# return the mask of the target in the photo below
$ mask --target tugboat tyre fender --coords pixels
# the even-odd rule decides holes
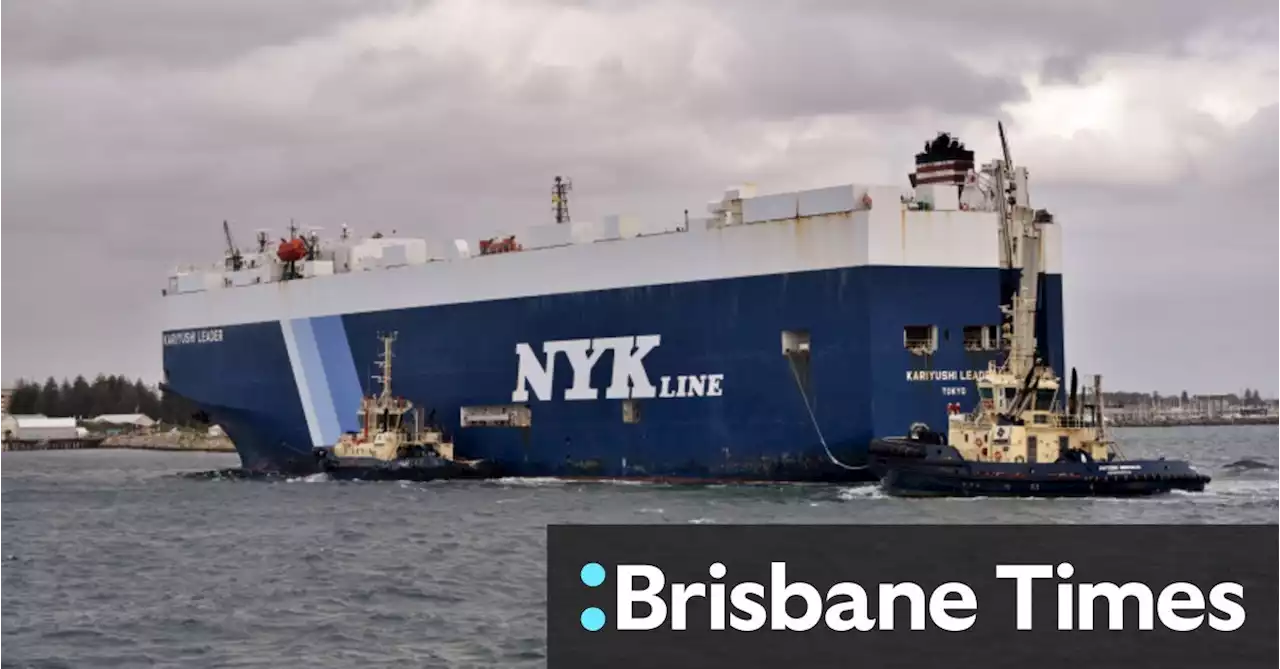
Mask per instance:
[[[1017,456],[1014,458],[1014,462],[1019,463],[1024,463],[1026,459],[1022,456]]]

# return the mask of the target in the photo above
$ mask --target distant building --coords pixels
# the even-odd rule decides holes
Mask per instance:
[[[7,415],[9,410],[9,404],[13,392],[13,388],[3,388],[0,392],[2,395],[2,404],[0,404],[0,414]]]
[[[156,425],[156,421],[144,414],[138,413],[136,414],[106,414],[87,419],[83,422],[98,429],[113,432],[148,432]]]
[[[6,415],[1,418],[4,440],[33,441],[75,439],[80,437],[75,418],[51,418],[41,415]]]

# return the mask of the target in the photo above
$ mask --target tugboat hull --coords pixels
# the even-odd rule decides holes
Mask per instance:
[[[867,462],[869,470],[876,480],[882,480],[893,467],[902,464],[920,464],[931,452],[940,457],[944,454],[945,441],[931,432],[926,438],[906,437],[889,437],[873,439],[869,445]]]
[[[1166,493],[1176,490],[1200,492],[1211,479],[1197,472],[1184,462],[1159,460],[1097,463],[1065,462],[1027,464],[967,462],[917,462],[899,461],[887,464],[881,480],[882,487],[888,494],[905,497],[1140,497]]]
[[[384,461],[373,458],[337,458],[327,453],[317,453],[319,470],[336,480],[389,481],[407,481],[422,482],[439,480],[482,479],[502,476],[495,468],[484,463],[462,463],[435,457],[407,458],[391,461]]]

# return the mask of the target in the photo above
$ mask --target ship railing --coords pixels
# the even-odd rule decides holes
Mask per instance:
[[[492,245],[487,244],[475,253],[463,252],[458,256],[438,257],[428,255],[427,261],[407,263],[413,265],[440,262],[457,262],[498,255],[508,255],[515,252],[530,252],[576,245],[588,245],[593,243],[625,241],[635,239],[686,233],[691,229],[688,220],[682,224],[658,227],[631,234],[619,236],[601,236],[599,229],[596,236],[579,240],[570,240],[560,244],[526,246],[511,235],[503,235],[480,241],[485,242],[493,241]],[[251,283],[238,283],[228,277],[235,272],[227,269],[224,262],[186,263],[176,265],[167,275],[171,282],[183,275],[222,275],[223,281],[216,281],[211,285],[204,285],[197,291],[182,291],[173,286],[162,290],[162,295],[175,295],[206,290],[211,287],[229,289],[262,283],[264,280],[256,280]],[[363,271],[380,271],[405,266],[401,265],[376,265],[364,268]],[[250,260],[243,271],[259,271],[268,265],[255,265]],[[335,264],[333,274],[345,274],[354,271],[348,266],[339,267]],[[311,274],[296,279],[312,278]],[[274,282],[275,278],[267,278],[267,282]],[[379,239],[375,236],[363,240]],[[416,240],[423,238],[409,238]]]
[[[1062,414],[1057,414],[1052,416],[1049,424],[1053,427],[1069,429],[1075,429],[1093,427],[1093,422],[1085,417]]]

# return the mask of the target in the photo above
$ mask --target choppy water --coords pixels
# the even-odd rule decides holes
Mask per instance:
[[[544,527],[549,523],[1277,523],[1278,432],[1275,426],[1117,430],[1129,456],[1186,457],[1215,478],[1206,492],[1137,500],[901,500],[884,497],[873,486],[677,486],[613,483],[565,483],[547,480],[464,483],[337,483],[318,477],[288,481],[195,480],[174,473],[234,467],[238,460],[228,455],[106,451],[7,453],[2,457],[3,666],[216,666],[220,667],[473,666],[542,666],[544,661]]]

